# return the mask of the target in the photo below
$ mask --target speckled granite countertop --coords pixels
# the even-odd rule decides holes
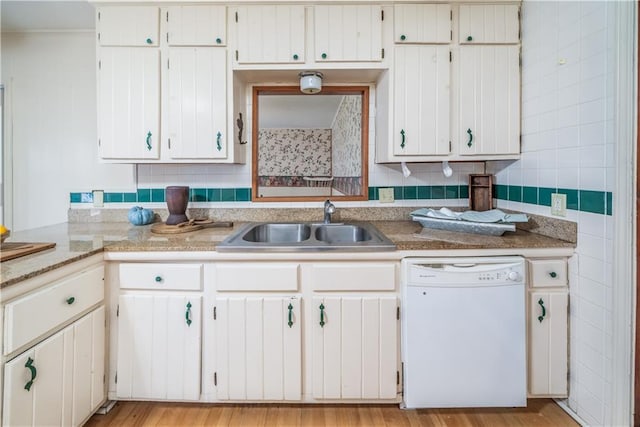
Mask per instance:
[[[233,227],[209,228],[176,235],[159,235],[151,233],[150,226],[134,226],[124,222],[110,223],[66,223],[13,233],[8,242],[56,242],[56,248],[0,263],[0,287],[8,286],[103,251],[123,252],[154,251],[214,251],[217,243],[221,241],[243,223],[236,223]],[[398,250],[486,249],[537,248],[574,248],[576,243],[518,229],[515,233],[506,233],[501,237],[477,235],[436,230],[428,230],[423,233],[420,224],[406,220],[397,221],[371,221],[374,225],[397,245]]]

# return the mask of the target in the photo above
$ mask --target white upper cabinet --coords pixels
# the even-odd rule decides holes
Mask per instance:
[[[315,62],[348,62],[381,61],[383,56],[382,51],[382,9],[380,5],[315,5],[314,12]]]
[[[394,6],[394,43],[450,43],[452,37],[451,22],[451,6],[448,4],[399,4]]]
[[[171,47],[169,51],[168,68],[168,142],[169,154],[172,159],[186,159],[225,158],[227,154],[226,115],[226,49],[210,47]]]
[[[226,29],[226,6],[196,5],[198,6],[171,6],[167,8],[166,14],[166,18],[168,29],[167,41],[170,46],[223,46],[227,44]]]
[[[478,46],[461,46],[459,52],[459,122],[457,126],[458,147],[460,155],[485,155],[518,154],[520,150],[520,87],[519,46],[513,45],[499,46],[482,45]]]
[[[158,159],[160,154],[160,53],[158,49],[149,49],[137,47],[107,47],[99,49],[99,67],[97,75],[98,85],[98,136],[100,156],[104,159]]]
[[[520,30],[519,17],[519,7],[516,5],[488,5],[480,4],[478,5],[460,5],[459,12],[459,42],[462,44],[470,43],[475,44],[496,44],[519,43],[519,34]]]
[[[160,8],[152,6],[116,6],[97,9],[97,31],[99,44],[103,46],[159,46],[159,24]]]
[[[393,154],[399,156],[414,155],[448,155],[450,151],[450,136],[449,113],[450,95],[449,90],[450,74],[449,47],[440,45],[410,45],[405,46],[396,46],[394,62],[394,115]]]
[[[305,7],[298,5],[251,5],[230,9],[229,20],[235,23],[237,48],[236,53],[236,60],[238,64],[280,63],[305,63]]]

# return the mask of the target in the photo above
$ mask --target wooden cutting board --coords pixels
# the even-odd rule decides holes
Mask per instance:
[[[191,222],[175,225],[168,225],[164,223],[156,223],[151,226],[151,232],[157,234],[176,234],[189,232],[212,227],[232,227],[234,222],[215,222],[211,220],[196,220]]]
[[[56,243],[47,243],[39,242],[35,243],[17,242],[0,243],[0,262],[6,261],[52,248],[56,246]]]

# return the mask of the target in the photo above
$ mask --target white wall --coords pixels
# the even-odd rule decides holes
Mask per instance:
[[[522,160],[509,165],[494,164],[497,184],[607,191],[615,191],[615,144],[621,142],[614,139],[615,51],[615,13],[617,2],[593,1],[542,2],[525,0],[522,7],[522,135]],[[613,246],[613,221],[611,216],[575,211],[568,211],[568,218],[578,222],[577,256],[570,263],[570,393],[568,403],[571,409],[590,425],[611,425],[613,403],[611,399],[613,334],[612,325],[613,275],[612,268]],[[500,201],[499,206],[545,215],[550,215],[550,207]]]
[[[98,190],[136,191],[132,165],[111,165],[98,163],[96,136],[95,38],[93,32],[35,32],[31,33],[5,33],[2,37],[2,82],[5,86],[5,103],[6,143],[12,151],[10,179],[6,186],[12,185],[6,201],[6,222],[15,231],[67,221],[70,192]]]

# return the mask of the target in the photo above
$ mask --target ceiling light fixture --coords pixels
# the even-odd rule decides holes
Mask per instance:
[[[303,93],[308,94],[315,94],[320,92],[322,88],[322,83],[323,75],[321,72],[313,71],[304,71],[299,73],[300,81],[300,89]]]

